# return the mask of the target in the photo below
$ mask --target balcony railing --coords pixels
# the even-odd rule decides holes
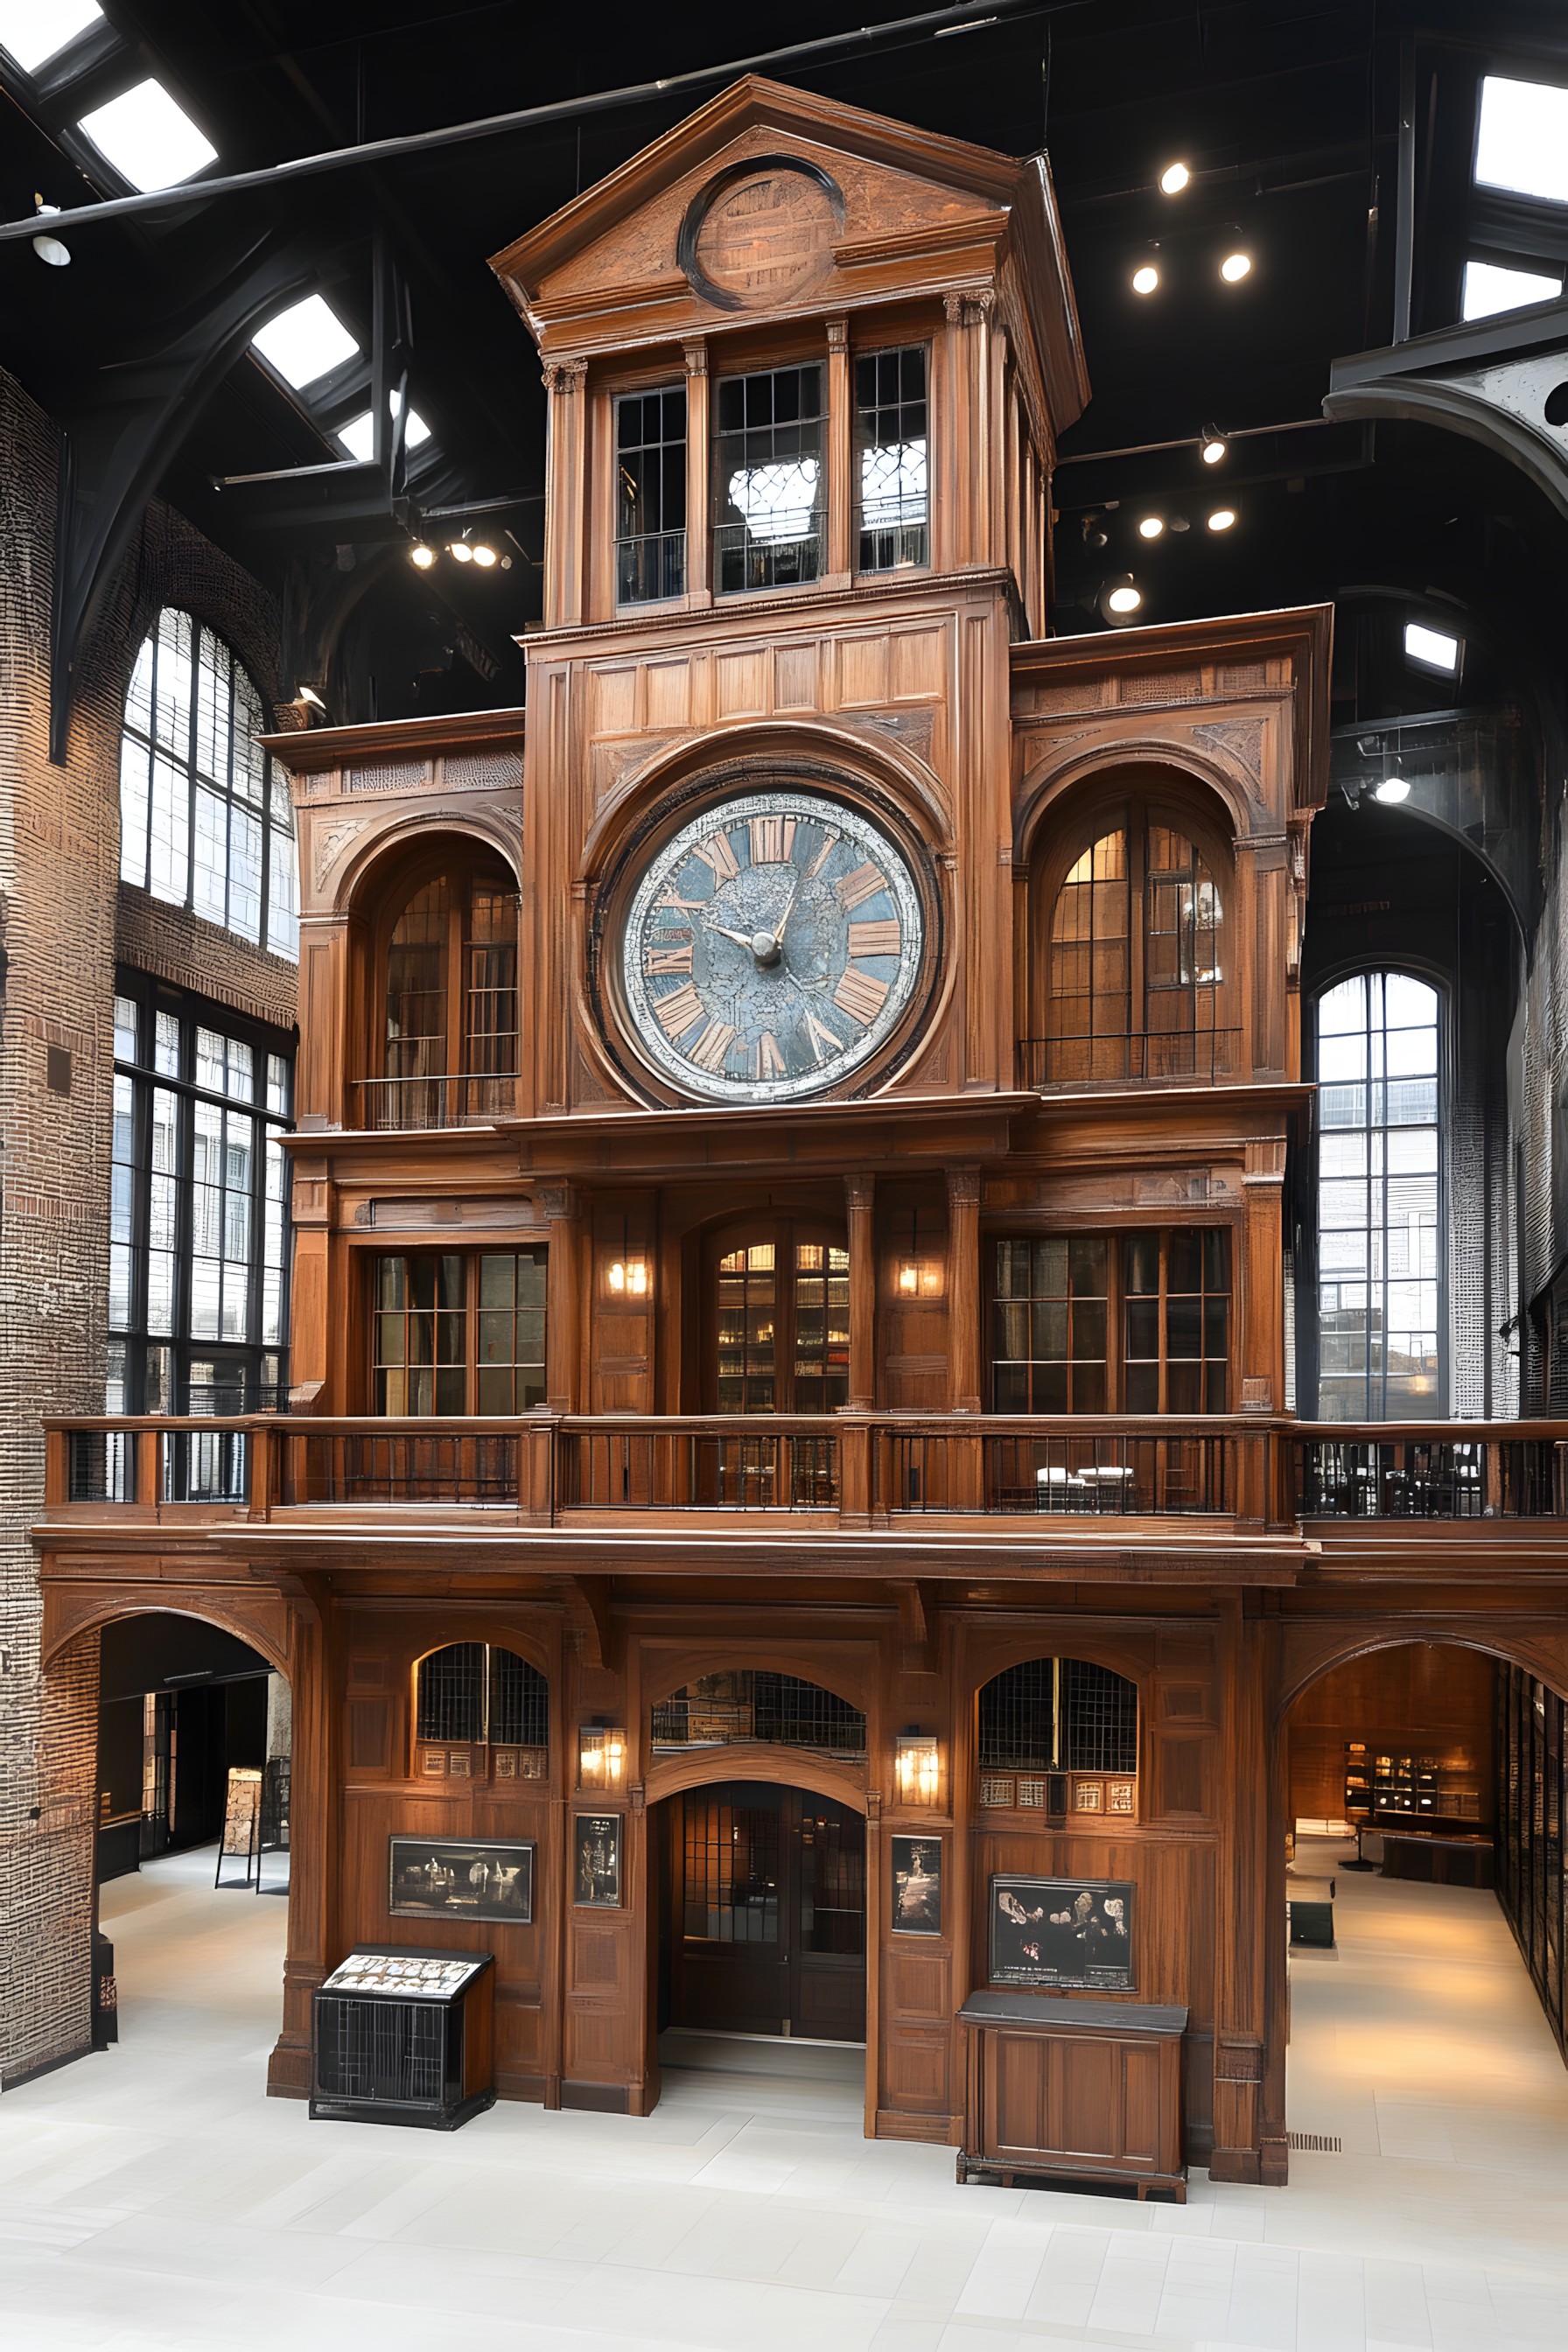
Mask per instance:
[[[464,1075],[397,1076],[354,1081],[354,1108],[358,1129],[366,1131],[423,1130],[488,1122],[512,1115],[515,1102],[515,1075],[509,1073],[472,1073]]]
[[[1568,1520],[1568,1423],[1307,1424],[1257,1416],[1164,1417],[853,1414],[836,1416],[562,1416],[538,1412],[512,1419],[323,1418],[274,1414],[186,1418],[89,1416],[47,1422],[47,1504],[51,1520],[189,1511],[211,1518],[359,1511],[384,1521],[394,1512],[491,1511],[532,1525],[614,1526],[634,1517],[873,1528],[986,1519],[1075,1528],[1075,1540],[1170,1518],[1279,1530],[1303,1520],[1451,1523]]]
[[[1079,1087],[1205,1082],[1235,1076],[1241,1066],[1241,1029],[1204,1027],[1196,1030],[1025,1038],[1017,1041],[1017,1081],[1021,1087],[1033,1090]]]
[[[1473,1424],[1435,1426],[1375,1424],[1318,1426],[1296,1437],[1294,1508],[1303,1518],[1459,1520],[1541,1518],[1568,1517],[1568,1425],[1548,1423]]]

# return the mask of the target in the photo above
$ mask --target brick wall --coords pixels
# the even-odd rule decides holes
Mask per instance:
[[[277,701],[277,616],[265,592],[167,508],[151,508],[81,660],[67,765],[49,764],[47,666],[58,444],[54,425],[10,379],[0,373],[0,1106],[5,1151],[0,1196],[0,2084],[88,2046],[97,1636],[77,1642],[46,1675],[39,1666],[40,1600],[29,1529],[43,1502],[40,1412],[101,1409],[106,1332],[112,991],[116,955],[287,1026],[294,1013],[294,969],[119,885],[118,743],[126,687],[141,640],[163,603],[182,604],[226,635],[251,668],[266,705]]]

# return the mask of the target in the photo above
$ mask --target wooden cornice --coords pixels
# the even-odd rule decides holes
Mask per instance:
[[[521,749],[525,715],[521,707],[266,734],[258,739],[275,758],[294,773],[319,772],[362,761],[419,762],[432,755],[497,747]]]

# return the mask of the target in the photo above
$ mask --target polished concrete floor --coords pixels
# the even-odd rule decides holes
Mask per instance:
[[[1299,1955],[1292,1970],[1291,2125],[1342,2140],[1342,2154],[1297,2155],[1288,2190],[1217,2187],[1196,2176],[1186,2208],[953,2185],[951,2151],[863,2142],[855,2053],[672,2039],[666,2099],[646,2122],[501,2107],[450,2137],[310,2122],[303,2105],[260,2095],[276,2021],[283,1902],[212,1889],[210,1855],[167,1861],[104,1891],[122,1997],[121,2044],[0,2099],[0,2344],[6,2352],[181,2352],[195,2347],[316,2352],[605,2352],[642,2346],[733,2352],[1060,2352],[1060,2347],[1279,2347],[1279,2352],[1486,2352],[1568,2341],[1568,2081],[1491,1897],[1340,1876],[1337,1951]]]

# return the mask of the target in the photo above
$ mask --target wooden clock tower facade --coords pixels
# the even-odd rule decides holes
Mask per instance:
[[[1334,1585],[1297,1512],[1286,1386],[1283,1178],[1303,1117],[1297,987],[1310,823],[1325,793],[1330,613],[1321,608],[1060,639],[1047,636],[1052,464],[1089,394],[1047,172],[769,84],[742,81],[493,264],[541,350],[551,406],[544,607],[521,710],[272,738],[294,778],[303,867],[291,1412],[248,1425],[245,1501],[51,1510],[46,1570],[54,1641],[149,1597],[217,1617],[287,1664],[295,1684],[295,1881],[279,2092],[307,2088],[310,1991],[357,1939],[389,1939],[389,1840],[531,1842],[531,1917],[425,1924],[416,1937],[496,1953],[498,2079],[503,2095],[645,2115],[658,2100],[660,2030],[703,2023],[866,2041],[868,2133],[958,2143],[963,2131],[959,2006],[994,1981],[1183,2007],[1185,2148],[1224,2179],[1283,2179],[1283,1810],[1277,1714],[1305,1677],[1404,1608],[1396,1565]],[[997,1917],[1030,1877],[1109,1890],[1122,1948],[1084,1973],[997,1960]],[[1443,1607],[1474,1604],[1456,1566]]]

